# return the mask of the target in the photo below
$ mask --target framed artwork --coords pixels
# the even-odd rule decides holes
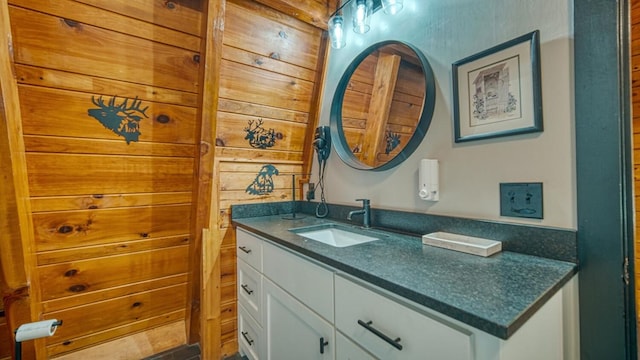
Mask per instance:
[[[533,132],[543,131],[539,49],[539,30],[532,32],[460,60],[452,64],[455,143]]]

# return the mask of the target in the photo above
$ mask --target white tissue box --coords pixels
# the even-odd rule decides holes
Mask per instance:
[[[435,232],[421,236],[423,244],[462,252],[486,257],[490,256],[501,251],[501,242],[493,240],[482,238],[462,235],[443,232]]]

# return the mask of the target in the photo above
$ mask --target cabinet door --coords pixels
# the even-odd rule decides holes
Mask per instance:
[[[334,359],[335,350],[334,331],[333,326],[266,278],[263,281],[263,291],[264,295],[263,304],[263,326],[265,338],[265,359],[274,360],[313,360],[317,359],[327,360]]]

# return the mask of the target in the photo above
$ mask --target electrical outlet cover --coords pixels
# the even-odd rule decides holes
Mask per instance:
[[[535,183],[500,183],[500,216],[529,218],[543,219],[543,196],[542,183],[539,182]]]

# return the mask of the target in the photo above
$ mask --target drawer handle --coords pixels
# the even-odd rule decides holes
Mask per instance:
[[[248,285],[244,284],[240,286],[247,294],[251,295],[254,291],[249,288]]]
[[[240,246],[239,249],[248,254],[251,253],[251,249],[248,249],[244,246]]]
[[[329,345],[329,342],[324,339],[324,337],[321,337],[319,342],[320,346],[320,353],[323,354],[324,354],[324,348]]]
[[[248,336],[248,332],[241,332],[242,336],[243,336],[250,346],[252,346],[254,342],[254,340],[253,340]]]
[[[358,324],[362,326],[374,334],[388,343],[394,347],[399,350],[403,350],[403,346],[399,343],[401,340],[401,338],[392,339],[383,333],[376,329],[371,326],[372,325],[372,321],[365,322],[361,320],[357,320]]]

